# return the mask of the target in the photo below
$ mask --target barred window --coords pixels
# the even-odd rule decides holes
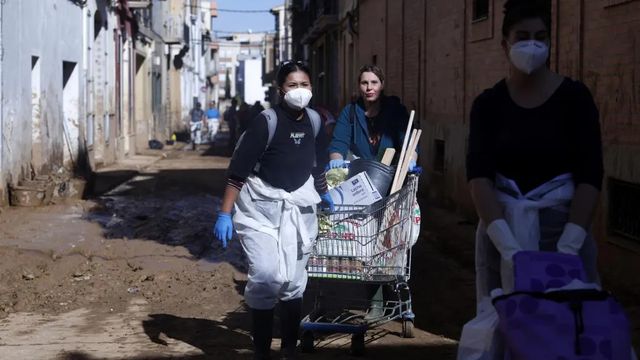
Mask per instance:
[[[472,19],[473,21],[486,19],[489,15],[489,0],[474,0],[473,3],[473,15]]]
[[[608,181],[609,184],[608,189],[609,194],[608,208],[609,228],[612,233],[628,238],[640,243],[640,184],[636,184],[610,178]]]
[[[436,172],[443,173],[446,171],[445,158],[445,141],[443,140],[436,139],[434,143],[434,153],[433,170]]]

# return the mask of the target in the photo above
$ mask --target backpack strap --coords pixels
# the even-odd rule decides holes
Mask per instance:
[[[320,131],[321,125],[321,119],[320,114],[316,111],[308,107],[305,108],[311,122],[314,134],[314,138],[318,138],[317,137]],[[313,166],[317,166],[317,161],[314,157],[314,161]]]
[[[321,127],[321,122],[322,122],[320,114],[316,111],[308,107],[305,108],[305,109],[310,119],[313,128],[314,134],[314,138],[317,138],[318,135]]]
[[[270,145],[274,137],[277,126],[277,121],[278,121],[276,112],[273,108],[269,108],[262,111],[261,113],[265,118],[267,122],[268,135],[267,142],[266,146],[264,151],[266,151]],[[257,173],[260,168],[260,161],[258,161],[253,169]]]
[[[268,132],[268,136],[267,143],[265,148],[265,152],[269,146],[272,141],[275,134],[278,118],[277,120],[277,115],[274,109],[273,108],[269,108],[269,109],[264,110],[260,113],[265,116],[267,122]]]

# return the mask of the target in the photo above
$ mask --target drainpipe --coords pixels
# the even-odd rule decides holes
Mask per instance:
[[[4,129],[3,128],[4,121],[3,106],[4,101],[3,82],[3,71],[2,73],[4,58],[4,52],[2,35],[3,19],[3,11],[2,11],[5,0],[0,0],[0,178],[1,182],[0,188],[4,187],[5,183],[4,181],[3,164],[4,153],[3,146]],[[2,203],[4,199],[0,199],[0,203]]]
[[[84,121],[84,134],[80,134],[84,140],[84,149],[82,150],[88,153],[88,149],[87,128],[88,127],[87,118],[89,113],[88,104],[88,89],[89,89],[87,81],[88,71],[88,33],[87,35],[88,27],[88,23],[87,19],[88,13],[88,6],[83,6],[81,11],[82,21],[82,75],[83,79],[82,83],[83,85],[82,89],[83,89],[82,93],[84,112],[82,117]]]

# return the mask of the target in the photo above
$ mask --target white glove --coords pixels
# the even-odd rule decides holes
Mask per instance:
[[[582,247],[587,234],[586,230],[582,227],[574,223],[568,222],[564,227],[563,231],[558,242],[557,247],[558,252],[560,252],[568,254],[577,255],[579,251]]]
[[[506,221],[503,219],[498,219],[491,222],[487,228],[487,234],[501,255],[500,269],[502,288],[505,293],[511,293],[514,288],[514,277],[513,256],[522,249],[520,245],[516,240],[514,235]]]
[[[514,235],[506,221],[503,219],[497,219],[489,224],[486,230],[487,234],[500,253],[502,258],[507,261],[511,262],[514,254],[522,250],[521,246],[516,240]]]

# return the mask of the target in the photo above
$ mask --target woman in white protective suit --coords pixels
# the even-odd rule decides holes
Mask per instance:
[[[476,241],[476,285],[478,302],[493,289],[502,287],[507,293],[513,289],[513,255],[520,250],[557,251],[582,256],[589,282],[597,282],[596,243],[589,233],[590,223],[598,200],[603,174],[602,151],[598,111],[588,88],[582,83],[552,72],[548,67],[550,40],[550,0],[508,0],[505,5],[502,47],[510,63],[509,75],[475,99],[470,114],[470,131],[467,158],[467,174],[473,200],[480,218]]]
[[[274,308],[280,301],[281,338],[281,354],[283,359],[295,358],[301,315],[302,298],[307,282],[306,264],[318,230],[315,206],[321,202],[333,209],[333,203],[328,193],[324,170],[328,158],[326,150],[327,139],[318,114],[307,107],[312,96],[309,69],[301,62],[285,61],[279,68],[277,78],[281,101],[271,109],[265,110],[252,121],[240,139],[228,169],[228,182],[214,231],[224,248],[232,236],[234,226],[249,262],[248,279],[244,295],[252,316],[252,332],[255,359],[270,359]]]

